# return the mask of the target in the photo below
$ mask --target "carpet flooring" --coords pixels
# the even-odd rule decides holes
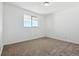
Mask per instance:
[[[46,37],[41,37],[43,38],[40,38],[32,40],[22,42],[9,45],[4,46],[2,54],[2,56],[79,56],[79,45],[77,44],[75,44],[63,41],[59,40]]]

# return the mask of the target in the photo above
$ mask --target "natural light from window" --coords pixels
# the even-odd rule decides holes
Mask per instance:
[[[38,27],[38,18],[37,17],[24,14],[24,27]]]

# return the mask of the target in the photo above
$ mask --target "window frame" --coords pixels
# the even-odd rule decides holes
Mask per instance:
[[[38,28],[39,26],[39,21],[38,20],[39,18],[35,16],[28,15],[31,16],[31,27],[27,26],[29,27],[25,26],[23,27],[25,28]],[[32,20],[33,21],[32,17],[38,18],[37,19],[37,23],[38,21],[37,26],[33,26]],[[24,14],[24,16],[27,15],[29,14]],[[25,19],[24,17],[23,20]],[[25,22],[25,21],[24,20],[24,22]],[[24,23],[23,24],[24,26]]]

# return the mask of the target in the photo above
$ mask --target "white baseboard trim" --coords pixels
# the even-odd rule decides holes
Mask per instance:
[[[3,45],[0,49],[0,56],[1,56],[3,49]]]
[[[44,35],[40,36],[39,36],[31,38],[20,40],[11,42],[5,43],[2,44],[4,45],[8,45],[21,42],[26,41],[32,40],[42,37],[44,37]]]
[[[79,41],[75,41],[66,39],[60,37],[52,36],[46,36],[48,37],[60,40],[72,43],[77,44],[79,44]]]

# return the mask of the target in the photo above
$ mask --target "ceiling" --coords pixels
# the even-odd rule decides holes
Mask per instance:
[[[13,4],[20,7],[31,11],[39,14],[47,14],[59,12],[70,8],[78,7],[79,5],[79,3],[77,2],[50,2],[49,6],[45,6],[41,4],[43,2],[10,2],[8,3]]]

